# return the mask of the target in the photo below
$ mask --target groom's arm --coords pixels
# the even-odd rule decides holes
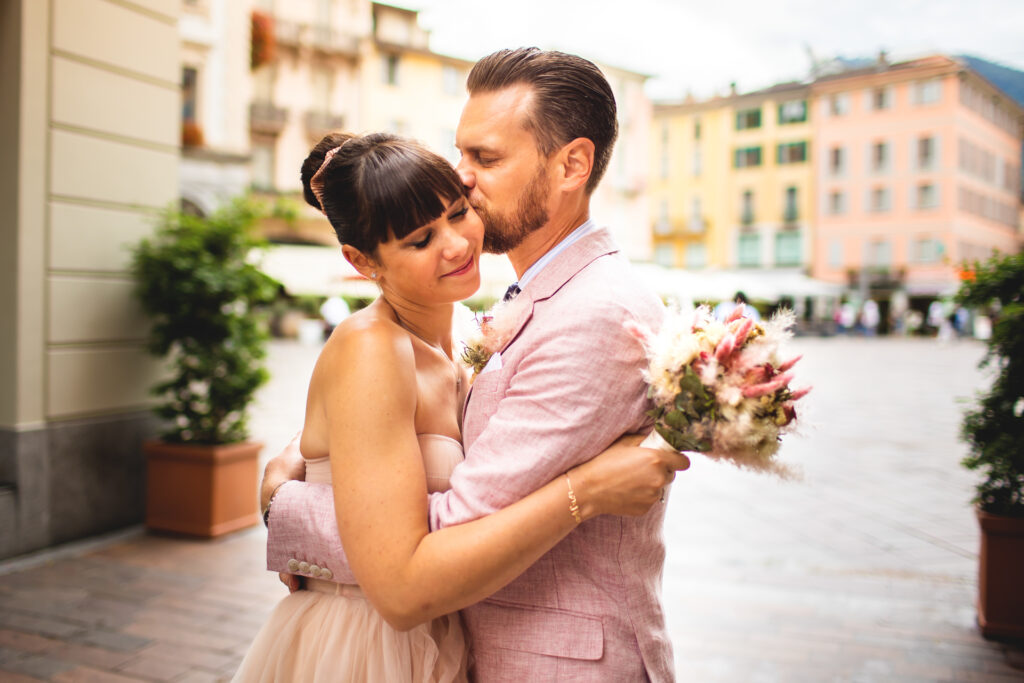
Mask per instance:
[[[625,331],[624,322],[630,314],[625,304],[596,298],[572,306],[561,306],[559,328],[515,342],[532,344],[517,367],[509,387],[488,424],[451,477],[452,490],[430,496],[430,528],[435,529],[476,519],[518,500],[574,466],[598,454],[623,433],[638,430],[645,422],[645,386],[639,373],[644,361],[641,346]],[[269,517],[268,570],[313,576],[311,571],[297,571],[298,566],[328,568],[334,581],[353,582],[338,534],[330,485],[295,482],[281,487],[273,498]],[[651,326],[651,318],[639,321]]]
[[[640,429],[646,422],[646,387],[640,375],[644,356],[640,345],[623,327],[629,313],[615,302],[593,299],[576,307],[559,307],[559,326],[536,330],[514,343],[530,345],[515,352],[521,359],[493,415],[451,477],[451,489],[430,496],[430,523],[432,529],[468,522],[507,506],[607,448],[622,434]]]

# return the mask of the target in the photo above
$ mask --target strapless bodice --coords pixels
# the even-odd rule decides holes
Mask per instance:
[[[428,493],[443,491],[450,488],[450,476],[455,466],[463,460],[464,455],[461,443],[453,438],[437,434],[419,434],[417,437],[425,468]],[[329,457],[306,460],[306,481],[313,483],[331,483]]]

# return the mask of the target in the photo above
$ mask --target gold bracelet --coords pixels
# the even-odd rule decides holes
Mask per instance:
[[[574,493],[572,483],[568,473],[565,474],[568,486],[569,510],[578,525],[582,522],[576,497]]]

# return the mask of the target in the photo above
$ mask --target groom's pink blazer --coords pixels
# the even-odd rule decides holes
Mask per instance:
[[[639,283],[607,231],[602,229],[583,237],[552,260],[503,312],[514,319],[512,339],[474,382],[465,410],[463,436],[467,459],[454,470],[449,491],[431,495],[430,527],[439,528],[472,520],[510,504],[600,452],[622,434],[647,428],[642,348],[623,326],[628,318],[657,330],[664,312],[660,301]],[[662,533],[665,505],[658,504],[642,517],[601,516],[585,522],[510,585],[488,599],[461,611],[472,647],[473,676],[476,681],[673,681],[672,653],[660,601],[664,549]],[[341,549],[329,486],[293,483],[281,487],[273,502],[268,543],[268,569],[287,572],[289,559],[332,570],[335,581],[354,582]]]

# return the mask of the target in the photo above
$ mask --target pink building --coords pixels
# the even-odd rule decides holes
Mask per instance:
[[[883,321],[909,307],[923,311],[933,299],[956,288],[960,263],[987,258],[993,251],[1012,252],[1020,248],[1021,194],[1021,157],[1024,110],[994,86],[954,58],[935,56],[891,65],[882,58],[873,66],[821,78],[812,85],[816,110],[814,117],[817,232],[812,259],[814,277],[847,284],[852,300],[873,299],[880,304]]]

